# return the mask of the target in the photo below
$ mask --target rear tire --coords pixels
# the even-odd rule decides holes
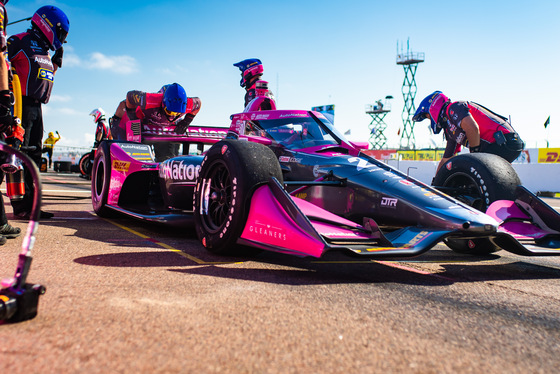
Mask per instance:
[[[81,157],[79,163],[79,170],[82,176],[89,178],[91,177],[92,168],[93,164],[92,156],[92,152],[88,152]]]
[[[216,143],[207,153],[202,163],[195,191],[194,214],[195,227],[198,237],[207,250],[216,254],[225,255],[243,255],[252,254],[261,251],[238,245],[237,241],[245,228],[253,192],[259,186],[268,182],[271,177],[276,177],[282,184],[283,180],[279,163],[273,152],[266,146],[251,142],[227,139]]]

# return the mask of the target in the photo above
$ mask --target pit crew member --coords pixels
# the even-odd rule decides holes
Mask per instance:
[[[459,101],[453,102],[440,91],[435,91],[422,100],[413,117],[413,121],[419,122],[430,118],[432,132],[437,135],[443,129],[447,144],[441,161],[438,166],[438,170],[447,160],[460,151],[462,146],[469,147],[470,153],[479,152],[497,154],[511,163],[518,157],[524,148],[524,144],[507,119],[476,103],[467,101]]]

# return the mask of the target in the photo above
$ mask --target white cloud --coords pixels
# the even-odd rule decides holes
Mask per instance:
[[[108,56],[100,52],[95,52],[90,54],[88,60],[83,60],[78,56],[74,54],[69,54],[64,56],[63,66],[79,67],[83,67],[87,69],[100,70],[108,70],[118,74],[130,74],[138,71],[138,65],[136,59],[130,56],[125,55],[119,56]]]
[[[86,62],[86,66],[92,69],[109,70],[117,73],[124,74],[129,74],[137,71],[138,70],[136,61],[133,57],[124,55],[125,56],[107,56],[99,52],[94,52],[90,57],[90,61]]]
[[[72,97],[67,95],[51,95],[49,101],[50,103],[55,102],[68,102],[72,100]]]

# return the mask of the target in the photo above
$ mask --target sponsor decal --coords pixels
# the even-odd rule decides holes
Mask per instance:
[[[368,169],[370,171],[376,171],[381,170],[380,168],[366,160],[361,158],[356,157],[348,158],[348,162],[352,163],[356,163],[357,161],[357,165],[356,167],[357,171],[360,171],[364,169]]]
[[[452,162],[449,162],[446,164],[446,168],[449,170],[453,169],[452,168]]]
[[[269,118],[270,114],[252,114],[250,117],[251,120],[265,120]]]
[[[161,164],[161,166],[159,169],[159,176],[160,178],[176,180],[185,181],[195,181],[198,177],[201,165],[186,164],[183,160],[179,161],[175,160],[167,160]]]
[[[290,113],[286,114],[283,114],[278,117],[279,118],[285,118],[300,117],[304,117],[302,118],[308,117],[307,113]]]
[[[227,134],[228,129],[220,130],[210,130],[202,128],[193,128],[189,127],[188,129],[187,127],[187,132],[188,136],[193,137],[219,138],[220,139],[226,136]]]
[[[228,148],[227,145],[223,145],[221,149],[221,153],[222,155],[225,154]]]
[[[359,236],[354,233],[349,232],[343,233],[345,232],[323,232],[320,234],[328,237],[333,238],[339,237],[340,238],[347,237],[345,238],[351,237],[353,238]]]
[[[381,206],[383,207],[392,208],[396,208],[397,206],[398,199],[396,198],[382,197],[381,202]]]
[[[416,185],[412,182],[408,180],[403,179],[402,178],[399,182],[407,186],[414,186]]]
[[[52,62],[49,58],[43,57],[35,56],[34,61],[40,65],[45,65],[51,68],[52,70],[53,66]]]
[[[116,171],[123,172],[125,173],[128,172],[130,166],[130,162],[121,161],[117,160],[113,160],[112,165],[112,169]]]
[[[279,162],[288,163],[301,163],[302,159],[303,158],[298,158],[286,156],[280,156],[279,158]]]
[[[543,148],[538,150],[538,163],[560,163],[560,148]]]
[[[279,227],[275,227],[265,223],[257,222],[253,225],[249,225],[249,232],[260,236],[267,237],[272,239],[276,239],[282,241],[287,241],[287,236],[284,229]]]
[[[313,170],[313,174],[315,178],[317,178],[322,175],[328,173],[328,170],[322,169],[321,170],[319,165],[314,165]]]
[[[38,78],[52,82],[54,81],[54,73],[50,70],[42,68],[40,68],[38,72]]]
[[[429,236],[432,235],[427,231],[422,231],[419,233],[412,239],[406,244],[402,247],[407,248],[413,247]]]
[[[221,237],[222,239],[227,232],[231,224],[235,211],[237,192],[237,178],[232,179],[232,200],[231,205],[227,219],[227,221],[223,227],[223,228],[219,235],[220,239]],[[207,183],[209,182],[204,182]]]

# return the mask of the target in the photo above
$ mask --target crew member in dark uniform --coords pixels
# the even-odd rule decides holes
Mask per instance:
[[[14,123],[11,112],[12,102],[9,88],[8,71],[8,66],[5,57],[5,53],[7,46],[6,28],[8,21],[7,13],[4,5],[9,1],[7,0],[0,0],[0,139],[5,140],[5,136],[11,134]],[[4,202],[0,196],[0,245],[6,244],[7,238],[14,238],[20,235],[21,232],[20,228],[14,227],[9,224],[6,216]],[[0,170],[0,184],[5,174]]]
[[[43,6],[36,11],[31,20],[31,28],[25,32],[11,36],[8,40],[8,53],[9,59],[20,80],[22,96],[22,125],[25,130],[23,146],[36,148],[27,152],[29,156],[39,166],[41,159],[43,128],[43,122],[41,105],[48,103],[52,89],[56,70],[62,66],[63,45],[69,30],[69,21],[64,12],[55,6]],[[33,197],[33,183],[30,173],[25,172],[26,193],[22,200],[12,202],[14,215],[21,218],[28,218],[31,210]],[[41,211],[41,218],[50,218],[54,214]],[[55,51],[52,57],[50,57],[49,50]]]

